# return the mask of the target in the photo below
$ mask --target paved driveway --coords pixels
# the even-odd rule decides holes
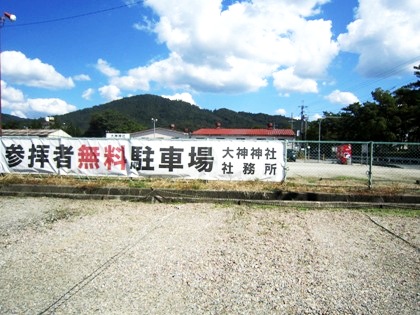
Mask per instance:
[[[288,162],[287,165],[288,169],[287,173],[287,177],[312,177],[323,178],[346,177],[351,177],[355,178],[368,179],[367,173],[369,169],[368,165],[357,164],[345,165],[329,162],[320,162],[308,160],[306,161],[299,160],[296,162]],[[374,165],[372,169],[373,179],[395,181],[406,181],[413,182],[416,180],[420,180],[420,168],[416,166],[407,167],[409,166],[392,167],[376,166]]]

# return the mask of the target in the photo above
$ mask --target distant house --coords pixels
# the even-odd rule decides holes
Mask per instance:
[[[71,136],[62,130],[60,129],[3,129],[2,132],[2,136],[8,137],[6,136],[14,137],[12,136],[23,137],[21,136],[28,137],[52,138],[70,138]]]
[[[192,138],[206,138],[229,139],[246,139],[273,140],[295,140],[295,132],[291,129],[277,129],[273,128],[273,124],[268,124],[266,129],[254,129],[232,128],[222,128],[220,124],[221,123],[217,123],[215,128],[205,128],[197,130],[192,133]]]
[[[106,132],[106,138],[115,139],[130,139],[131,137],[132,136],[128,133],[112,133]]]
[[[172,125],[170,129],[157,127],[153,129],[150,129],[133,133],[129,134],[132,139],[140,138],[153,139],[176,139],[189,138],[190,134],[187,132],[183,132],[175,130],[175,126]]]

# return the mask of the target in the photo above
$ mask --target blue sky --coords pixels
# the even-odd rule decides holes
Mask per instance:
[[[413,66],[420,64],[420,7],[417,0],[300,0],[176,0],[83,0],[62,1],[54,0],[3,0],[0,10],[16,14],[16,22],[7,21],[1,30],[2,112],[22,117],[35,118],[61,114],[106,103],[119,98],[146,93],[184,100],[206,109],[228,108],[236,111],[299,116],[301,104],[305,105],[305,114],[313,121],[325,111],[336,112],[353,102],[370,100],[371,92],[378,86],[388,91],[414,81]]]

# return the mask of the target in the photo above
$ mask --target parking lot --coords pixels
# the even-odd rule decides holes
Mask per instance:
[[[75,200],[48,198],[34,198],[0,197],[0,314],[333,314],[414,314],[419,312],[418,280],[420,275],[419,266],[419,217],[394,214],[383,215],[346,209],[314,210],[283,206],[270,207],[221,204],[150,204],[112,200]],[[376,224],[386,227],[403,239],[386,232]]]
[[[334,161],[301,160],[299,159],[295,162],[287,162],[287,177],[306,177],[329,178],[346,177],[364,179],[368,180],[369,165],[354,163],[347,165],[339,164]],[[381,180],[411,182],[415,182],[416,180],[420,180],[420,165],[415,165],[381,166],[373,165],[372,170],[372,176],[374,180]]]

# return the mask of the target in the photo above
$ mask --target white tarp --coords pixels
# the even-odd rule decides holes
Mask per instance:
[[[47,173],[63,175],[106,176],[154,177],[170,177],[213,180],[254,180],[283,181],[285,176],[284,144],[279,141],[208,139],[201,140],[185,139],[174,140],[116,139],[61,138],[61,139],[2,137],[0,151],[0,172],[5,173]]]

